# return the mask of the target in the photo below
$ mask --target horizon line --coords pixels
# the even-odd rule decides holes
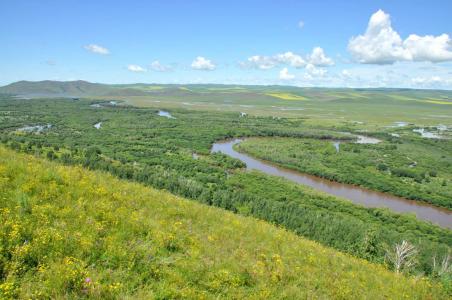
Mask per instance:
[[[4,85],[0,85],[0,89],[1,88],[14,84],[21,82],[39,83],[42,82],[68,83],[75,82],[84,82],[92,84],[113,85],[166,85],[171,86],[198,85],[196,86],[205,85],[216,85],[233,86],[256,87],[282,87],[308,89],[312,88],[313,89],[364,89],[368,90],[385,89],[389,90],[393,89],[416,90],[427,90],[448,91],[452,91],[452,89],[448,89],[428,87],[423,88],[403,87],[384,87],[386,86],[373,87],[369,86],[363,87],[327,86],[303,86],[293,85],[271,84],[250,84],[222,83],[214,83],[210,82],[200,83],[162,83],[154,82],[148,83],[144,82],[120,83],[94,82],[82,79],[70,80],[58,80],[44,79],[42,80],[22,80],[14,81]]]

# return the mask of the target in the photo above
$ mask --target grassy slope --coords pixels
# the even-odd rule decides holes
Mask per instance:
[[[43,81],[19,81],[6,86],[0,87],[0,93],[22,95],[35,97],[39,95],[44,95],[52,97],[58,97],[65,96],[63,97],[99,96],[131,96],[129,95],[138,96],[144,96],[148,94],[143,91],[138,89],[129,88],[128,86],[119,87],[112,85],[87,82],[83,80],[62,82],[47,80]]]
[[[238,216],[212,207],[208,207],[133,183],[119,180],[103,173],[88,171],[78,167],[66,167],[0,148],[0,212],[2,222],[0,226],[0,297],[89,297],[178,298],[212,298],[220,296],[231,298],[349,298],[357,295],[370,299],[386,298],[435,299],[446,298],[438,287],[423,279],[408,278],[389,272],[383,268],[329,249],[261,221]]]

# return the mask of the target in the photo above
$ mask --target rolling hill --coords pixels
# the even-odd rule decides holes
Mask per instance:
[[[420,277],[415,278],[393,273],[380,266],[343,254],[256,219],[238,216],[220,209],[203,205],[134,183],[117,179],[104,173],[89,171],[80,167],[68,167],[2,148],[0,153],[0,213],[2,221],[0,225],[0,298],[42,298],[175,299],[210,299],[227,298],[274,299],[327,298],[348,299],[357,297],[365,299],[403,298],[412,299],[447,299],[440,286]]]
[[[81,80],[73,81],[59,81],[45,80],[43,81],[19,81],[0,88],[0,94],[7,94],[28,97],[135,97],[150,96],[157,99],[162,96],[166,99],[181,98],[191,101],[211,101],[223,103],[225,99],[247,103],[252,99],[253,104],[260,103],[280,102],[297,101],[314,100],[318,102],[341,100],[368,100],[386,98],[398,101],[434,101],[438,104],[452,104],[452,92],[443,90],[425,90],[385,88],[321,88],[269,85],[233,85],[211,84],[149,84],[145,83],[125,84],[107,84],[93,83]]]
[[[143,96],[147,93],[139,89],[95,83],[91,83],[86,81],[53,81],[47,80],[45,81],[19,81],[6,86],[0,87],[0,93],[18,95],[30,97],[76,97],[99,96]]]

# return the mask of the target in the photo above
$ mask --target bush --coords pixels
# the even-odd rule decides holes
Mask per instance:
[[[53,160],[57,158],[57,155],[53,152],[55,151],[49,150],[51,151],[48,151],[46,155],[48,159]]]
[[[386,164],[380,163],[377,165],[377,169],[380,171],[384,171],[388,170],[388,166]]]

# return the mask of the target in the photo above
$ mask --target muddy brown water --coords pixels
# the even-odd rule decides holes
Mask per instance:
[[[270,175],[282,177],[299,184],[306,185],[320,191],[343,198],[350,200],[354,203],[369,207],[384,207],[398,213],[414,213],[419,219],[429,221],[442,227],[452,229],[452,212],[444,208],[440,208],[426,203],[410,200],[352,185],[348,184],[339,183],[286,168],[280,167],[270,162],[254,158],[249,155],[235,151],[233,145],[240,143],[243,139],[234,139],[214,143],[211,150],[213,152],[220,152],[240,160],[245,163],[248,170],[258,170]]]

